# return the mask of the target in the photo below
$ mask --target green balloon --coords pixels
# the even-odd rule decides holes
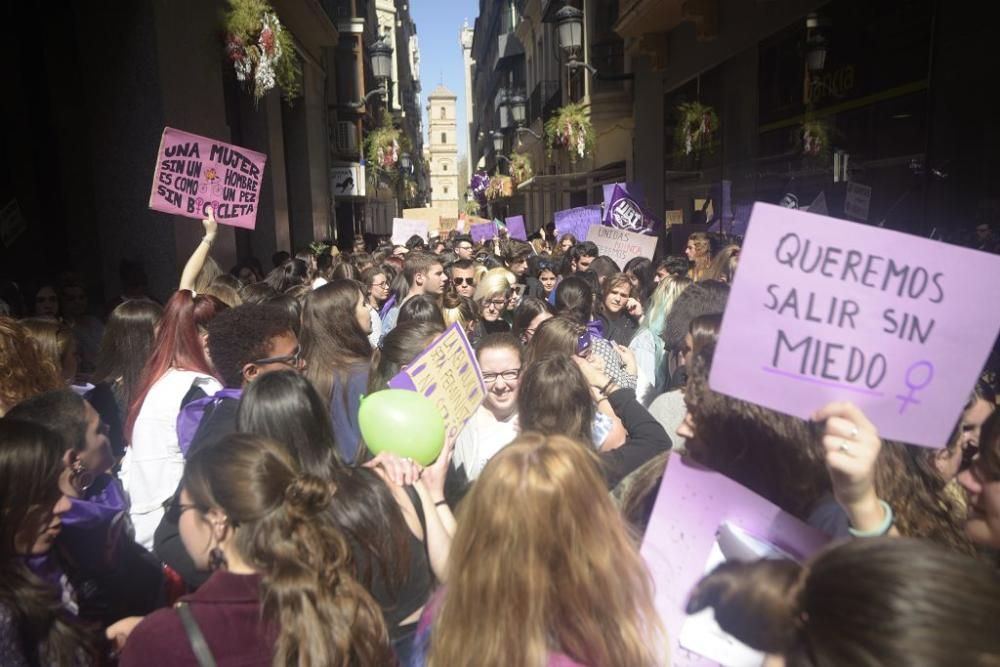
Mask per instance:
[[[399,389],[386,389],[362,398],[359,413],[359,425],[362,436],[369,449],[376,454],[384,451],[412,459],[422,465],[428,465],[436,459],[444,444],[445,426],[441,413],[433,402],[418,392]]]

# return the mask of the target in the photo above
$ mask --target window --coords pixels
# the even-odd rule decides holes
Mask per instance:
[[[448,169],[448,163],[444,162],[446,163],[442,163],[442,169],[443,171],[447,171]]]
[[[443,192],[444,194],[448,194],[448,186],[444,186],[443,188]]]
[[[446,110],[444,106],[440,107],[440,119],[446,119]]]
[[[441,139],[440,143],[444,144],[447,143],[447,138],[446,140],[447,134],[444,132],[442,132],[441,135]]]

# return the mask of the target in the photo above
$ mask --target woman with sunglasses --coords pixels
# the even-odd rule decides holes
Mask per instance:
[[[46,428],[7,417],[0,421],[0,664],[13,667],[26,667],[30,665],[86,665],[99,663],[95,636],[84,629],[77,620],[71,591],[66,588],[64,578],[45,570],[44,566],[62,529],[62,519],[70,509],[70,501],[62,491],[60,481],[66,478],[65,448],[60,437]]]
[[[8,418],[48,427],[63,439],[64,447],[63,459],[67,470],[60,480],[60,490],[69,500],[69,508],[62,516],[62,531],[56,543],[66,565],[64,569],[76,591],[80,617],[108,626],[124,617],[148,614],[162,602],[163,582],[159,561],[134,541],[128,528],[128,502],[119,481],[110,474],[114,461],[105,427],[93,406],[70,390],[58,390],[44,393],[23,401],[10,412]],[[59,567],[53,560],[48,566]]]

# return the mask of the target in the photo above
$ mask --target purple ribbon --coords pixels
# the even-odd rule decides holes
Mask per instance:
[[[396,295],[392,294],[383,305],[381,310],[379,311],[379,315],[380,319],[384,320],[389,311],[395,306],[396,302]]]
[[[177,431],[179,448],[186,457],[192,441],[209,405],[215,404],[225,398],[239,399],[242,393],[242,389],[223,388],[210,397],[201,398],[190,402],[181,409],[177,419]]]

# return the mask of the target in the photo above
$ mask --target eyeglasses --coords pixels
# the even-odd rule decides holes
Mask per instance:
[[[457,247],[456,245],[456,250],[463,250],[468,251],[473,249],[473,245],[458,245]]]
[[[301,347],[297,347],[294,353],[290,355],[260,359],[250,362],[258,366],[263,365],[279,363],[293,367],[297,367],[301,364],[302,356],[302,352]]]
[[[168,498],[162,503],[162,507],[165,513],[165,516],[169,522],[177,523],[181,515],[188,510],[199,510],[198,506],[191,504],[181,504],[179,495]]]
[[[372,283],[371,287],[374,288],[381,288],[379,289],[385,288],[388,286],[388,282],[382,281],[384,282],[376,283]]]
[[[484,301],[483,304],[484,307],[491,307],[498,310],[504,308],[509,301],[505,299],[496,300],[492,300]]]
[[[512,369],[497,373],[483,373],[482,376],[484,383],[488,385],[493,385],[498,378],[502,378],[505,382],[509,383],[518,379],[520,372],[520,368],[516,369]]]
[[[460,285],[465,284],[475,288],[474,278],[470,277],[455,277],[457,278],[452,278],[452,282],[456,285]]]

